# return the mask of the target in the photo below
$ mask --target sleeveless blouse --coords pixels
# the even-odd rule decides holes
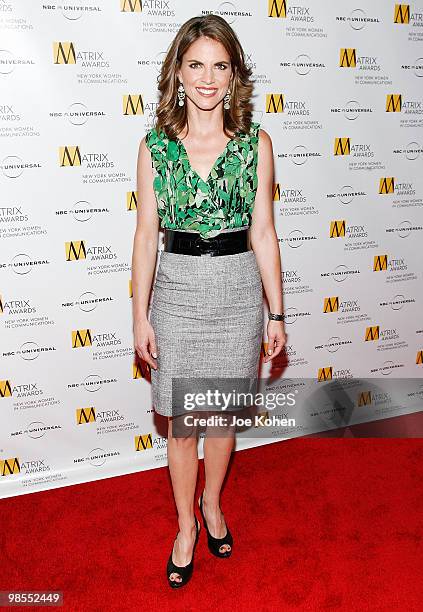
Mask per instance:
[[[183,141],[169,139],[162,130],[159,135],[155,128],[150,129],[145,136],[146,147],[150,150],[154,178],[153,187],[156,197],[158,214],[163,228],[191,231],[196,231],[204,238],[211,238],[217,235],[224,229],[232,229],[250,226],[258,182],[257,172],[258,145],[260,124],[252,121],[249,133],[237,131],[232,139],[228,141],[224,151],[218,156],[205,182],[191,166]]]

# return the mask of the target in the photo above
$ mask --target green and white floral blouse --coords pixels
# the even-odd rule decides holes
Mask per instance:
[[[146,144],[151,154],[154,178],[153,187],[156,197],[159,216],[162,228],[198,231],[203,238],[212,238],[223,230],[250,226],[257,187],[257,168],[258,146],[260,123],[252,122],[249,134],[237,131],[238,141],[233,138],[229,140],[224,150],[216,160],[205,182],[191,166],[183,141],[169,139],[162,130],[159,135],[154,127],[146,133]]]

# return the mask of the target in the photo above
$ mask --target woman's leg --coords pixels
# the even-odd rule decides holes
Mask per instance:
[[[226,532],[226,524],[220,508],[220,492],[234,444],[234,435],[235,431],[234,427],[229,426],[221,428],[222,437],[218,437],[218,428],[213,425],[213,435],[205,436],[204,445],[205,485],[203,496],[203,509],[209,530],[212,536],[219,538],[225,537]],[[220,552],[230,551],[231,547],[229,544],[225,544],[220,547]]]
[[[168,440],[167,447],[168,463],[174,496],[178,514],[179,531],[173,549],[173,562],[179,566],[185,566],[191,561],[196,533],[194,514],[194,498],[198,469],[198,440],[196,428],[192,429],[190,437],[173,437],[172,426],[174,418],[168,418]],[[175,581],[181,582],[180,574],[171,573],[170,578]]]

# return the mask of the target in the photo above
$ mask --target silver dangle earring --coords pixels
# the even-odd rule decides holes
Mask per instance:
[[[185,92],[184,87],[182,83],[181,82],[178,88],[178,105],[180,106],[184,106],[185,100]]]
[[[228,110],[230,107],[231,94],[231,90],[229,88],[224,98],[224,108]]]

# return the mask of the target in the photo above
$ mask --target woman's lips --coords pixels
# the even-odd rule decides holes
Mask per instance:
[[[196,87],[196,90],[201,96],[209,98],[215,95],[217,91],[217,89],[200,88]]]

